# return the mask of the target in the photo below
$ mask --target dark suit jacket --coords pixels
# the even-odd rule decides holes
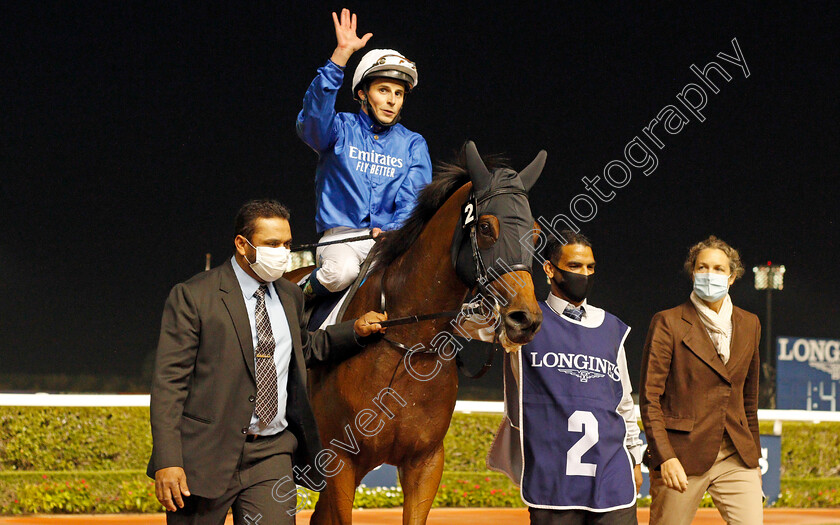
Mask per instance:
[[[161,468],[177,466],[184,468],[191,493],[208,498],[221,497],[232,477],[242,450],[255,403],[256,389],[254,355],[250,325],[243,296],[230,261],[198,275],[172,289],[164,309],[151,395],[151,423],[154,449],[146,471],[151,478]],[[323,479],[314,467],[314,457],[320,450],[320,440],[306,391],[306,365],[317,361],[338,360],[357,352],[363,347],[355,337],[351,321],[309,334],[302,322],[303,297],[299,287],[281,278],[273,284],[285,311],[292,338],[293,350],[289,369],[287,415],[288,429],[297,438],[298,446],[294,453],[294,464],[303,469],[309,466],[306,476],[318,485]],[[304,479],[297,479],[298,484],[313,485]]]
[[[730,358],[726,366],[719,356],[693,304],[689,301],[680,306],[660,312],[653,317],[648,333],[643,355],[640,389],[640,409],[648,444],[646,459],[649,468],[656,469],[666,460],[678,457],[687,475],[700,475],[712,467],[722,442],[724,430],[728,433],[744,463],[750,467],[757,467],[760,454],[757,411],[758,397],[760,324],[756,316],[737,307],[733,309],[733,329]]]

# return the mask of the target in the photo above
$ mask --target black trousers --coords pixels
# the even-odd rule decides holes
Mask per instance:
[[[282,486],[274,487],[285,476],[293,477],[291,453],[296,449],[297,441],[292,432],[284,431],[275,436],[245,442],[237,468],[224,494],[217,498],[209,499],[194,495],[184,499],[185,507],[175,512],[166,512],[167,525],[223,525],[228,512],[232,508],[235,525],[293,525],[295,521],[294,512],[297,499],[288,494],[296,488],[292,481],[285,482]]]
[[[583,510],[557,510],[529,507],[530,521],[531,525],[638,525],[636,510],[636,505],[627,508],[604,512],[594,512]]]

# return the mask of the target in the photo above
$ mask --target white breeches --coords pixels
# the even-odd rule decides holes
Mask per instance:
[[[317,274],[318,281],[331,292],[339,292],[352,284],[360,272],[360,267],[376,242],[372,239],[367,240],[336,244],[317,248],[316,253],[316,258],[319,268]],[[324,242],[360,236],[371,233],[369,229],[356,229],[345,227],[337,227],[325,231],[319,242]]]

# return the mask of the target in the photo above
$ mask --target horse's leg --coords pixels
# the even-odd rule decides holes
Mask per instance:
[[[331,469],[338,465],[341,460],[344,464],[338,474],[331,478],[326,478],[326,487],[321,493],[310,521],[310,525],[352,525],[352,512],[355,495],[356,483],[355,469],[350,458],[340,455],[328,465]]]
[[[399,470],[400,478],[404,496],[403,525],[420,525],[425,524],[440,482],[444,465],[444,453],[443,444],[441,443],[432,452],[426,455],[412,458],[407,464],[401,466]]]

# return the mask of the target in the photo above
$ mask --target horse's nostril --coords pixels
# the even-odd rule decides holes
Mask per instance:
[[[507,317],[517,328],[522,329],[527,328],[532,322],[532,317],[528,311],[524,310],[516,310],[508,313]]]

